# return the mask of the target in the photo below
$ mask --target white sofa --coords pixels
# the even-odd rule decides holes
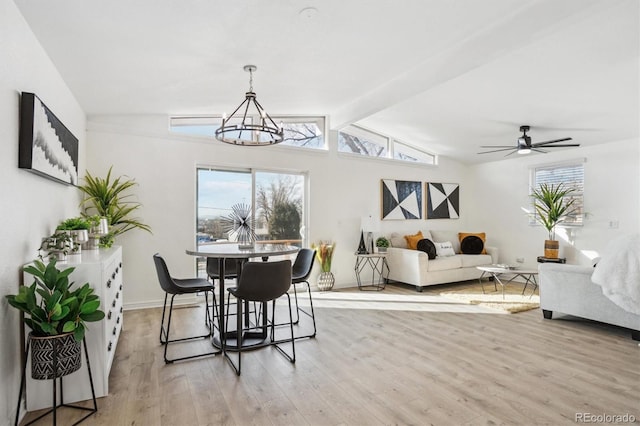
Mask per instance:
[[[575,316],[623,327],[630,329],[633,340],[640,340],[640,315],[629,312],[618,306],[603,294],[602,287],[592,282],[591,278],[594,271],[594,267],[588,266],[545,263],[539,265],[539,279],[540,305],[545,319],[551,319],[554,312]]]
[[[457,254],[452,256],[429,259],[427,253],[418,250],[408,249],[403,236],[394,232],[391,236],[391,246],[387,250],[386,258],[389,269],[388,280],[413,285],[419,293],[424,286],[477,279],[483,274],[475,266],[489,265],[498,262],[498,248],[485,246],[486,254]],[[451,242],[456,253],[460,253],[460,244],[458,240],[458,233],[453,231],[422,231],[424,237],[435,242]]]

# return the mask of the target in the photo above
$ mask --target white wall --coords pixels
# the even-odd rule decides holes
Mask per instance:
[[[8,305],[4,296],[17,293],[18,287],[22,280],[21,266],[36,257],[41,238],[51,234],[57,224],[65,218],[78,215],[79,191],[73,187],[61,184],[18,168],[18,148],[20,91],[34,92],[58,117],[80,141],[80,175],[83,175],[85,139],[85,115],[12,1],[0,0],[0,144],[2,151],[0,158],[0,168],[2,175],[0,182],[0,217],[2,221],[0,228],[0,323],[1,342],[0,365],[0,424],[13,424],[19,390],[21,361],[19,312]]]
[[[528,196],[530,167],[539,165],[577,159],[586,159],[584,200],[587,217],[582,228],[574,228],[568,240],[561,239],[562,229],[556,233],[561,244],[560,257],[566,257],[568,263],[591,265],[593,257],[599,255],[609,241],[617,236],[640,231],[640,142],[636,139],[599,145],[594,147],[571,149],[547,154],[512,158],[471,167],[470,171],[474,177],[472,181],[472,190],[475,196],[475,212],[469,222],[476,227],[485,229],[500,249],[500,262],[514,263],[517,257],[524,257],[526,264],[535,264],[537,256],[543,255],[544,240],[548,237],[546,230],[539,225],[530,226],[523,208],[531,209],[531,202]],[[619,227],[614,229],[609,228],[609,221],[617,221]]]
[[[140,217],[153,228],[153,236],[141,231],[133,231],[124,235],[117,243],[123,245],[125,264],[125,306],[132,307],[159,303],[163,296],[157,282],[151,256],[157,251],[165,256],[173,275],[191,277],[194,273],[194,260],[184,252],[193,245],[195,224],[195,164],[231,167],[249,167],[302,172],[308,172],[310,183],[310,241],[331,239],[337,243],[332,269],[336,277],[336,287],[355,285],[354,266],[361,217],[367,215],[380,219],[380,179],[391,179],[461,183],[461,216],[459,220],[429,221],[429,227],[457,229],[465,224],[471,205],[471,193],[467,191],[467,168],[460,164],[445,160],[439,167],[416,166],[405,163],[366,159],[351,155],[339,155],[335,149],[335,137],[330,138],[331,149],[327,153],[276,146],[262,147],[240,147],[226,145],[213,139],[176,137],[167,133],[168,121],[167,116],[110,117],[91,117],[89,121],[87,168],[92,174],[103,175],[114,164],[113,174],[133,176],[139,184],[136,190],[141,204]],[[381,223],[381,233],[389,233],[393,230],[413,233],[428,226],[426,220],[410,221],[386,221]]]

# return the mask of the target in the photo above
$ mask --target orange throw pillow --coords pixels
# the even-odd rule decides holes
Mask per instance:
[[[421,231],[418,231],[418,233],[413,235],[405,235],[404,237],[407,242],[408,248],[410,249],[417,250],[417,245],[420,240],[424,239],[423,235]]]
[[[460,243],[463,239],[468,236],[476,236],[480,238],[485,245],[486,243],[486,236],[484,232],[480,233],[460,233],[458,234],[459,238]],[[487,254],[486,249],[487,248],[483,248],[481,254]]]

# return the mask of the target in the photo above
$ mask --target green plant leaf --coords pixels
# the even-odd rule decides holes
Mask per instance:
[[[68,333],[76,330],[76,323],[73,321],[68,321],[64,323],[62,331],[65,333]]]
[[[68,306],[61,306],[60,308],[60,312],[53,315],[52,315],[51,319],[55,321],[59,321],[65,318],[69,314],[70,310]]]
[[[80,309],[80,313],[83,314],[89,314],[94,312],[98,309],[100,304],[99,300],[95,300],[93,301],[87,302],[82,305]]]
[[[85,313],[81,313],[80,316],[81,319],[87,322],[94,322],[102,320],[105,316],[105,312],[98,310],[94,311],[96,312],[89,313],[83,314]]]
[[[43,332],[49,335],[53,335],[57,334],[55,327],[50,323],[44,322],[42,322],[38,324]]]
[[[85,333],[85,328],[83,324],[81,323],[77,325],[77,327],[74,332],[74,339],[77,341],[82,341],[84,337]]]

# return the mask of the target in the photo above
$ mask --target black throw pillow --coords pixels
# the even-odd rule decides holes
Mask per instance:
[[[484,248],[484,244],[481,238],[477,236],[466,236],[461,242],[461,252],[465,254],[481,254]]]
[[[421,239],[417,244],[417,250],[423,251],[423,252],[427,253],[429,259],[435,259],[436,257],[436,248],[432,241],[428,239]]]

